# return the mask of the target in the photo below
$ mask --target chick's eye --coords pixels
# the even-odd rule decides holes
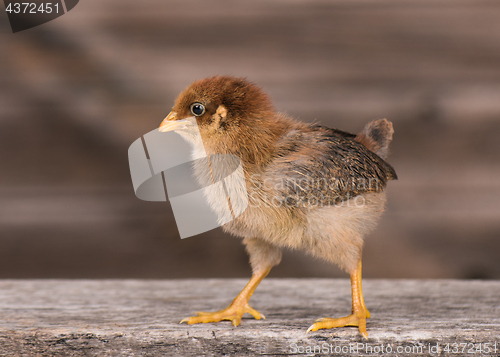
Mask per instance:
[[[204,114],[205,112],[205,108],[202,104],[198,103],[193,103],[190,107],[191,112],[196,116],[200,116]]]

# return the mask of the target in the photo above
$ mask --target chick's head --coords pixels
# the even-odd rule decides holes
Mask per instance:
[[[196,123],[203,140],[220,139],[221,135],[236,138],[242,135],[247,136],[255,126],[261,125],[273,114],[274,110],[268,95],[255,85],[245,79],[226,76],[215,76],[194,82],[178,96],[170,114],[165,118],[160,127],[160,131],[167,131],[174,130],[178,132],[194,130],[192,123]]]

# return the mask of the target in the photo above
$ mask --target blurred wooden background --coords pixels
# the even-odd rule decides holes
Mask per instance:
[[[385,117],[394,122],[396,132],[389,161],[397,170],[400,181],[389,183],[387,212],[377,230],[367,238],[364,256],[365,277],[386,278],[500,278],[500,42],[500,2],[484,0],[391,1],[220,1],[84,0],[65,16],[33,29],[12,34],[5,15],[0,13],[0,278],[132,278],[237,277],[250,275],[247,256],[238,239],[223,234],[220,229],[180,241],[169,204],[139,201],[134,195],[128,169],[127,148],[134,140],[157,126],[169,111],[177,94],[194,80],[216,74],[244,75],[271,93],[277,108],[307,122],[313,121],[352,132],[360,131],[367,121]],[[329,277],[346,276],[335,267],[313,260],[299,252],[287,252],[281,265],[272,271],[271,277]]]

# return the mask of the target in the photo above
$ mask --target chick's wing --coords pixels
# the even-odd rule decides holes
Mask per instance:
[[[353,140],[355,136],[345,132],[316,125],[312,125],[301,129],[292,129],[280,139],[277,145],[276,155],[266,168],[262,175],[262,182],[277,201],[290,205],[301,206],[309,206],[338,204],[343,201],[368,192],[380,192],[385,188],[388,180],[398,178],[393,168],[381,158],[361,144]]]

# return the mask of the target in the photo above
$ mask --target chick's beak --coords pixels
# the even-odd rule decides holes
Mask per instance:
[[[165,132],[184,129],[186,128],[186,121],[184,120],[177,120],[177,113],[173,111],[172,110],[162,122],[160,125],[159,130],[161,132]]]

